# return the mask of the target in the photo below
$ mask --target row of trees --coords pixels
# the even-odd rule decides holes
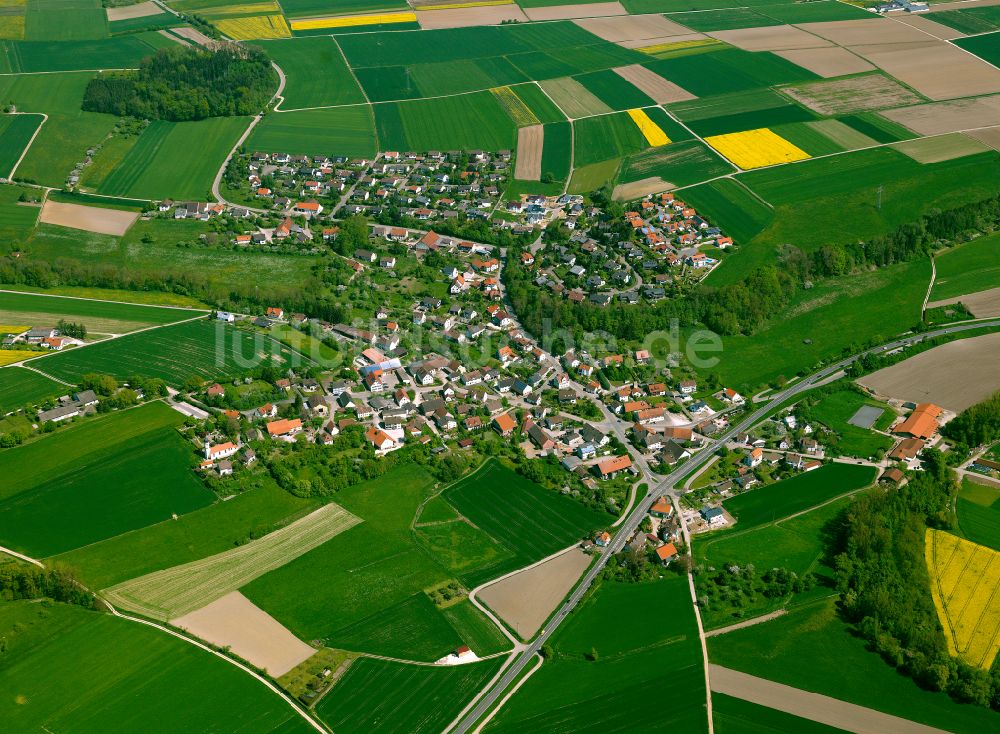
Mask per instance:
[[[1000,392],[996,392],[986,400],[967,409],[943,427],[942,432],[946,437],[966,448],[971,448],[990,443],[1000,439]]]
[[[7,601],[30,599],[50,598],[56,601],[74,604],[90,609],[97,607],[94,595],[78,584],[70,573],[57,569],[43,569],[33,566],[11,563],[0,566],[0,599]]]
[[[952,523],[951,506],[956,487],[943,456],[935,450],[923,451],[924,471],[913,475],[905,486],[885,492],[875,491],[859,496],[847,511],[835,561],[842,613],[885,661],[926,689],[946,691],[957,700],[1000,708],[1000,670],[992,675],[950,656],[933,603],[924,551],[926,527],[949,529]]]
[[[146,119],[162,119],[174,121],[198,120],[210,117],[250,115],[257,113],[266,106],[277,84],[276,75],[267,56],[260,48],[225,43],[212,51],[193,46],[165,48],[142,60],[137,72],[115,72],[98,74],[88,85],[83,100],[83,110]]]

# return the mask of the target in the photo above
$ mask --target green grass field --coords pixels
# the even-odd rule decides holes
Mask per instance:
[[[622,161],[619,157],[582,166],[575,166],[568,188],[569,193],[586,194],[597,190],[606,184],[612,184],[618,175]]]
[[[919,321],[921,304],[930,278],[930,260],[919,260],[865,273],[827,281],[810,290],[800,291],[782,317],[751,336],[722,336],[723,349],[714,370],[722,376],[723,382],[745,393],[783,377],[789,379],[800,373],[809,371],[822,360],[828,360],[847,351],[854,353],[864,344],[872,340],[881,342],[909,329]]]
[[[478,92],[472,94],[423,100],[375,105],[376,126],[380,145],[383,150],[440,150],[459,149],[512,150],[515,144],[516,128],[494,95],[489,92]]]
[[[816,79],[814,74],[769,52],[749,52],[734,48],[726,47],[717,51],[650,61],[643,65],[699,97],[764,88],[779,84]]]
[[[1000,63],[1000,34],[996,32],[983,35],[979,35],[967,38],[961,38],[955,39],[954,43],[958,46],[976,55],[995,66]]]
[[[980,734],[1000,726],[1000,714],[983,707],[956,703],[944,693],[925,691],[910,679],[900,674],[867,649],[865,640],[853,635],[849,627],[837,617],[834,599],[829,599],[793,610],[778,619],[708,639],[710,662],[805,690],[822,694],[959,734]]]
[[[956,504],[956,514],[961,535],[974,542],[1000,551],[1000,489],[976,483],[966,477],[961,485]]]
[[[686,189],[680,194],[683,198],[716,225],[720,227],[739,244],[743,245],[752,241],[773,220],[774,212],[758,199],[744,186],[735,179],[722,179]],[[742,250],[740,257],[744,256]]]
[[[639,152],[647,147],[646,141],[638,127],[627,113],[585,118],[574,121],[574,167],[582,167],[612,158],[620,158],[626,155]]]
[[[843,731],[820,723],[798,717],[784,712],[720,693],[713,693],[713,718],[714,730],[720,734],[834,734]]]
[[[655,176],[676,186],[686,186],[734,171],[733,167],[704,144],[695,140],[683,140],[668,145],[645,150],[627,157],[619,176],[619,182],[632,182]],[[720,185],[727,181],[719,181]]]
[[[94,463],[74,464],[61,473],[45,472],[36,478],[32,487],[0,502],[0,545],[17,549],[34,557],[44,557],[71,550],[205,507],[215,499],[194,474],[193,465],[196,458],[192,445],[180,437],[172,428],[163,427],[123,443],[110,445]],[[53,438],[44,438],[39,443],[44,445]],[[113,424],[104,427],[115,430]]]
[[[335,11],[331,11],[331,6],[329,0],[281,0],[281,6],[288,18],[301,17],[320,16],[333,12],[340,14],[359,13],[408,7],[404,0],[338,0],[335,7]],[[230,4],[231,0],[223,0],[223,4]]]
[[[45,377],[35,372],[18,367],[9,367],[0,371],[0,412],[8,412],[27,405],[39,402],[47,398],[65,394],[68,388]]]
[[[931,294],[931,300],[945,299],[1000,287],[1000,236],[995,234],[979,238],[971,242],[957,246],[936,257],[936,275]]]
[[[365,98],[353,76],[335,41],[327,36],[314,38],[265,41],[259,44],[282,69],[286,76],[286,86],[283,92],[284,100],[281,108],[288,109],[361,103],[365,102]]]
[[[543,177],[549,174],[557,181],[565,181],[569,176],[572,151],[571,122],[557,122],[545,124],[541,169]]]
[[[825,465],[815,470],[763,487],[753,489],[724,501],[723,506],[738,519],[737,529],[744,530],[781,519],[816,506],[841,495],[864,487],[874,481],[877,473],[873,467],[834,463]]]
[[[98,39],[108,37],[108,24],[101,0],[28,0],[25,15],[25,39],[33,40],[60,41]]]
[[[894,443],[893,439],[870,430],[847,423],[862,406],[871,406],[880,408],[884,411],[872,428],[886,430],[897,415],[887,404],[867,398],[863,394],[847,389],[821,396],[820,402],[811,408],[810,416],[836,433],[836,438],[831,447],[839,454],[863,458],[873,457],[880,451],[888,451]]]
[[[92,588],[101,589],[156,571],[187,563],[228,550],[252,537],[259,537],[307,513],[317,506],[316,501],[298,498],[281,489],[268,478],[262,478],[257,486],[229,500],[187,513],[175,520],[170,519],[53,557],[50,562],[72,569],[81,580]]]
[[[0,488],[0,499],[5,500],[36,487],[40,479],[37,467],[45,466],[48,477],[70,475],[72,471],[99,461],[124,449],[130,444],[148,434],[176,426],[183,422],[183,415],[160,402],[153,402],[134,409],[101,415],[61,430],[54,434],[13,449],[0,452],[0,474],[5,478]]]
[[[497,659],[475,664],[446,667],[417,666],[367,658],[363,658],[353,662],[348,670],[316,708],[321,719],[337,732],[365,734],[375,730],[389,734],[439,733],[455,718],[465,705],[499,670],[502,660]]]
[[[66,71],[137,68],[141,59],[154,53],[159,47],[172,43],[154,31],[91,40],[0,41],[0,73],[12,73],[61,72]]]
[[[683,577],[670,575],[664,580],[638,584],[600,583],[551,640],[555,653],[515,694],[483,731],[490,732],[576,732],[599,728],[609,731],[654,731],[703,732],[707,730],[704,679],[698,634],[687,583]],[[599,657],[594,662],[583,657],[595,649]]]
[[[970,7],[965,9],[944,11],[936,13],[936,21],[967,34],[986,33],[1000,29],[1000,12],[995,6],[986,6],[984,7]]]
[[[623,110],[639,107],[646,107],[656,104],[651,98],[615,72],[610,70],[603,70],[580,75],[575,78],[578,82],[612,109]]]
[[[528,565],[572,544],[582,537],[607,524],[610,516],[590,510],[568,498],[543,489],[495,461],[490,461],[479,470],[445,490],[444,497],[476,526],[507,547],[514,556],[499,564],[466,571],[461,578],[471,586],[511,570]]]
[[[141,731],[153,734],[200,730],[222,733],[301,734],[312,731],[295,710],[262,684],[213,654],[150,627],[77,607],[26,602],[0,602],[0,634],[8,646],[0,672],[0,686],[9,694],[0,698],[0,717],[10,731],[73,731],[82,734],[100,734],[112,731]]]
[[[18,204],[18,199],[22,193],[27,193],[34,197],[38,195],[17,185],[1,185],[0,190],[0,237],[9,242],[22,241],[28,237],[40,213],[40,209],[37,205],[31,206]]]
[[[103,182],[99,188],[100,193],[146,199],[183,198],[202,200],[210,199],[210,190],[214,177],[234,144],[249,124],[249,118],[221,118],[175,123],[159,120],[152,122],[125,156],[121,163]],[[197,155],[190,155],[191,150],[198,150]]]
[[[0,169],[7,178],[24,151],[43,119],[40,115],[27,114],[23,115],[0,115]]]
[[[275,364],[289,364],[294,356],[288,349],[264,338],[205,320],[198,320],[131,335],[60,353],[32,361],[31,366],[66,382],[79,381],[84,374],[95,372],[109,374],[123,380],[133,375],[161,378],[172,384],[180,384],[190,377],[197,376],[205,379],[225,377],[244,373],[268,360]]]
[[[529,84],[517,85],[513,88],[517,95],[532,111],[542,124],[561,122],[565,120],[565,116],[561,111],[545,94],[537,84]]]
[[[100,333],[124,333],[147,326],[168,324],[197,316],[197,312],[186,310],[54,296],[48,295],[8,292],[0,292],[0,323],[22,323],[40,326],[54,326],[59,319],[84,323],[90,331]]]
[[[379,479],[349,487],[337,493],[337,502],[364,521],[359,525],[271,573],[262,576],[241,589],[255,603],[305,639],[322,639],[327,646],[409,659],[436,660],[462,642],[469,620],[461,620],[458,626],[452,625],[446,613],[434,607],[424,592],[455,578],[440,559],[420,545],[410,526],[422,501],[432,492],[432,479],[416,466],[408,465],[396,468]],[[481,644],[496,645],[480,631],[475,635]],[[422,634],[412,634],[409,630],[420,630]]]
[[[268,114],[254,130],[247,142],[247,148],[280,151],[292,154],[362,157],[373,157],[378,148],[376,140],[371,108],[363,105],[359,106]]]

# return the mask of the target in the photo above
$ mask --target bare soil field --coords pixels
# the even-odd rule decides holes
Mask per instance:
[[[255,605],[237,590],[201,608],[181,617],[171,620],[171,624],[219,647],[228,647],[241,658],[266,671],[274,678],[279,677],[313,655],[317,650],[300,640],[273,618]]]
[[[572,119],[593,115],[610,113],[612,109],[577,81],[568,76],[539,82],[540,86],[564,113]]]
[[[927,304],[927,308],[932,308],[949,305],[960,302],[977,318],[991,318],[1000,317],[1000,287],[931,302]]]
[[[477,594],[477,598],[487,605],[523,639],[528,639],[534,636],[548,617],[556,608],[590,564],[591,558],[577,547],[525,571],[520,572],[484,588]]]
[[[875,74],[842,80],[817,82],[803,85],[784,87],[782,91],[799,102],[822,115],[827,116],[909,105],[918,103],[922,100],[911,91],[894,80],[880,74]]]
[[[544,140],[544,127],[539,124],[526,127],[519,128],[517,143],[517,157],[515,165],[515,178],[519,180],[532,181],[538,181],[541,177],[541,162]]]
[[[106,209],[76,204],[62,203],[47,200],[42,207],[40,215],[40,222],[107,235],[122,236],[138,218],[138,214],[134,212]]]
[[[617,43],[642,39],[656,39],[658,43],[674,37],[691,35],[692,31],[688,28],[658,15],[637,15],[631,16],[623,15],[619,17],[599,18],[587,18],[574,21],[580,27],[605,40]],[[698,38],[705,37],[697,33]]]
[[[966,408],[983,400],[1000,388],[1000,370],[995,369],[1000,360],[1000,332],[947,343],[916,355],[899,363],[859,379],[858,383],[883,396],[916,402],[932,402],[954,412],[960,412]]]
[[[835,46],[823,48],[788,50],[774,52],[779,56],[822,77],[827,78],[859,73],[874,70],[874,66],[848,50]]]
[[[976,139],[994,149],[1000,151],[1000,126],[972,131],[966,134]]]
[[[164,29],[162,29],[156,32],[160,33],[159,34],[180,45],[185,46],[191,46],[192,44],[190,41],[180,38],[177,36]]]
[[[991,150],[988,146],[961,133],[952,133],[933,137],[922,138],[896,143],[893,147],[916,161],[924,164],[941,162],[984,152]]]
[[[854,20],[819,22],[798,24],[799,28],[832,41],[838,45],[845,47],[870,44],[892,44],[918,42],[928,40],[928,36],[915,28],[885,19],[859,19]]]
[[[640,65],[636,64],[631,66],[619,67],[612,70],[639,89],[659,104],[691,100],[697,97],[676,84],[660,76],[654,72]]]
[[[790,25],[763,27],[709,32],[708,35],[745,50],[750,51],[772,51],[800,49],[822,47],[829,47],[833,45],[830,41]]]
[[[613,16],[627,16],[627,11],[620,2],[607,2],[545,6],[525,9],[526,15],[533,21],[557,20]]]
[[[181,27],[173,29],[173,33],[197,45],[206,46],[210,46],[215,42],[209,37],[192,27]],[[171,35],[165,32],[163,33],[169,36]]]
[[[284,527],[236,548],[196,561],[155,572],[119,584],[104,591],[104,596],[110,603],[130,609],[152,618],[164,620],[182,617],[244,586],[253,580],[291,561],[361,522],[359,518],[337,505],[331,503]]]
[[[933,135],[947,132],[995,127],[1000,117],[1000,96],[950,101],[932,104],[926,104],[881,111],[880,115],[900,124],[921,135]]]
[[[903,23],[942,40],[949,40],[957,38],[965,37],[966,34],[937,22],[934,21],[927,17],[908,14],[898,14],[892,17],[897,22]],[[939,7],[935,4],[935,8]]]
[[[933,41],[924,36],[925,41],[917,43],[895,44],[882,44],[852,47],[853,51],[932,100],[944,100],[1000,92],[1000,70],[961,49],[942,41]]]
[[[150,0],[133,5],[121,7],[110,7],[106,8],[106,12],[108,21],[115,21],[146,17],[163,13],[163,9]]]
[[[498,25],[505,21],[527,22],[529,20],[522,10],[515,4],[494,6],[485,6],[436,10],[423,10],[417,9],[417,20],[422,29],[437,29],[454,28],[489,25]]]
[[[805,124],[835,143],[849,150],[858,149],[878,145],[877,141],[837,120],[831,119],[806,122]]]
[[[673,190],[677,186],[658,177],[649,177],[637,181],[619,184],[614,188],[613,195],[614,199],[620,201],[627,201],[644,197],[649,194],[664,192]]]

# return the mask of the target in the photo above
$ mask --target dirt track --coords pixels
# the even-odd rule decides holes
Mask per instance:
[[[883,734],[888,731],[897,734],[945,734],[941,730],[827,696],[802,690],[716,665],[709,665],[709,673],[712,691],[728,695],[847,731],[863,734]],[[829,664],[836,665],[838,661],[830,660]]]
[[[541,179],[541,163],[544,141],[544,127],[539,124],[518,129],[517,148],[517,157],[515,165],[515,176],[516,180],[537,181]]]

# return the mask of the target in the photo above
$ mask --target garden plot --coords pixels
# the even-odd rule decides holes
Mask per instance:
[[[538,82],[543,90],[570,119],[574,119],[609,113],[613,110],[577,81],[570,76]]]
[[[927,138],[919,138],[894,144],[893,147],[919,163],[927,164],[940,162],[977,154],[989,151],[990,147],[961,133],[953,133]]]
[[[695,96],[675,84],[643,66],[636,64],[612,69],[618,74],[652,99],[659,104],[687,101],[695,98]]]
[[[930,99],[943,100],[1000,92],[1000,69],[950,44],[923,36],[924,42],[897,44],[883,43],[852,47],[853,51]]]
[[[531,8],[525,8],[526,15],[533,21],[544,21],[613,16],[627,17],[627,10],[618,2],[599,2],[591,3],[542,6]]]
[[[776,26],[707,32],[709,36],[748,51],[772,51],[802,49],[822,47],[829,47],[833,45],[830,41],[790,25]]]
[[[668,39],[679,36],[692,36],[691,29],[658,15],[622,15],[618,17],[598,18],[585,18],[574,21],[580,27],[605,40],[616,43],[621,43],[649,38],[652,42],[664,42]],[[699,38],[704,38],[703,34],[694,34]]]
[[[517,155],[515,166],[515,176],[516,180],[537,181],[541,179],[541,163],[544,141],[544,127],[539,124],[520,128],[518,132]]]
[[[892,121],[900,124],[921,135],[927,136],[950,132],[994,127],[1000,119],[1000,95],[973,99],[965,99],[932,104],[926,104],[881,111],[879,114]]]
[[[853,78],[784,87],[782,91],[800,103],[822,115],[828,116],[844,114],[916,104],[921,101],[917,95],[894,80],[880,74],[872,74]]]
[[[448,8],[437,10],[418,10],[416,14],[418,22],[423,30],[469,27],[474,26],[497,25],[506,22],[528,22],[528,18],[516,4],[506,4],[506,5]]]
[[[830,78],[871,71],[875,69],[873,65],[846,49],[836,46],[832,47],[775,51],[777,55],[795,64],[824,78]]]
[[[103,595],[112,603],[155,619],[166,620],[181,617],[206,605],[295,559],[361,522],[359,518],[332,502],[283,528],[231,550],[196,561],[149,574],[106,589]]]
[[[985,399],[1000,388],[1000,374],[995,367],[1000,361],[1000,332],[951,342],[918,354],[892,366],[858,379],[860,384],[880,395],[917,403],[932,402],[954,412],[959,412]]]
[[[266,671],[273,678],[279,677],[313,655],[316,650],[300,640],[269,615],[251,602],[238,591],[234,591],[195,611],[178,618],[171,620],[171,624],[185,630],[218,647],[228,648],[241,658]]]
[[[107,20],[111,22],[141,18],[158,15],[164,12],[163,9],[151,0],[133,5],[121,7],[106,7]]]
[[[41,210],[40,219],[42,223],[50,224],[107,235],[123,236],[138,218],[138,213],[46,200]]]
[[[533,637],[567,594],[590,564],[591,558],[578,548],[574,548],[557,556],[488,586],[478,593],[477,597],[494,611],[523,639],[529,639]]]

